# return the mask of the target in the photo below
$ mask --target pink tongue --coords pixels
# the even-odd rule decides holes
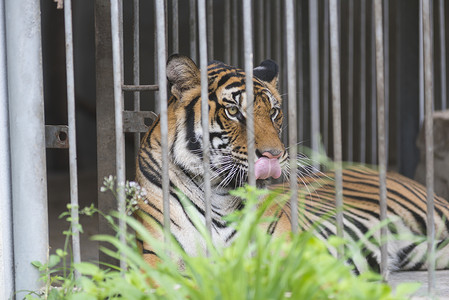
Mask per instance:
[[[256,179],[266,179],[270,177],[277,178],[279,178],[281,174],[281,170],[279,162],[277,158],[274,158],[270,159],[266,157],[260,157],[255,163],[255,173]]]

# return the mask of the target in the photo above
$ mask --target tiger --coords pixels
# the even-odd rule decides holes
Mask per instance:
[[[191,59],[183,55],[175,54],[168,59],[166,69],[171,91],[167,110],[168,122],[170,229],[175,240],[188,255],[200,255],[200,251],[206,251],[206,246],[191,218],[186,212],[180,198],[180,193],[190,200],[201,221],[205,221],[204,177],[202,161],[201,90],[200,70]],[[244,70],[213,60],[207,68],[209,113],[211,209],[211,236],[214,246],[225,247],[231,243],[237,231],[222,218],[244,207],[241,198],[231,195],[230,191],[245,185],[248,179],[248,160],[246,118],[247,99]],[[283,119],[282,99],[278,89],[279,67],[273,60],[266,60],[253,69],[254,128],[256,160],[254,165],[257,188],[269,188],[274,178],[289,178],[289,155],[281,139]],[[426,251],[426,192],[423,186],[412,180],[395,173],[388,173],[386,180],[388,195],[387,217],[395,220],[386,228],[390,235],[402,234],[422,238],[418,241],[396,240],[388,244],[388,270],[423,270],[427,268]],[[379,190],[379,172],[367,167],[357,166],[343,169],[344,237],[355,242],[361,240],[369,230],[380,225]],[[146,192],[146,198],[139,200],[137,218],[155,238],[164,239],[160,228],[163,224],[163,214],[161,124],[158,117],[143,137],[136,161],[136,180]],[[332,173],[321,173],[299,162],[298,182],[299,188],[298,204],[304,209],[299,218],[299,230],[306,230],[321,220],[323,215],[335,209],[335,186]],[[443,269],[449,266],[449,205],[445,199],[435,196],[435,229],[438,234],[437,242],[436,269]],[[361,250],[365,259],[361,263],[353,262],[356,273],[367,269],[380,270],[380,233],[376,232],[373,239],[366,239]],[[277,218],[261,229],[276,237],[291,230],[291,215],[289,203],[278,209],[273,208],[270,212]],[[338,232],[335,223],[328,219],[315,229],[318,239],[326,240]],[[146,262],[154,266],[159,262],[158,256],[146,242],[139,240],[139,248]]]

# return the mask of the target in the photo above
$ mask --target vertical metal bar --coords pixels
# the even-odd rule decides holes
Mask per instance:
[[[140,41],[139,23],[140,17],[139,0],[134,0],[133,5],[134,3],[134,11],[133,34],[133,85],[140,85],[140,47],[139,49]],[[134,135],[134,157],[137,157],[140,146],[140,132],[135,132]],[[133,105],[135,111],[140,111],[140,92],[135,90],[134,95],[134,107]]]
[[[314,152],[319,151],[320,135],[320,120],[319,101],[320,97],[319,76],[319,46],[318,23],[318,2],[314,0],[309,0],[309,29],[310,49],[309,53],[310,57],[310,91],[311,113],[311,147]],[[317,167],[316,156],[312,155],[313,164]]]
[[[251,0],[243,0],[243,13],[244,43],[246,83],[246,107],[247,129],[247,141],[248,163],[248,181],[249,185],[255,186],[256,181],[254,168],[255,156],[255,152],[254,121],[253,114],[254,110],[253,105],[253,54],[252,19]]]
[[[122,52],[120,12],[121,0],[113,0],[111,3],[111,26],[112,38],[113,60],[114,86],[114,99],[115,121],[116,151],[116,168],[117,184],[118,188],[117,193],[117,201],[119,214],[124,216],[126,207],[125,200],[125,192],[124,187],[126,179],[125,170],[125,142],[123,128],[123,117],[124,103],[122,87],[123,81]],[[119,223],[120,232],[119,233],[121,242],[125,243],[126,241],[125,235],[126,225],[124,220],[120,218]],[[122,256],[120,260],[120,266],[123,271],[126,267],[126,262],[124,257]]]
[[[384,82],[385,112],[385,146],[386,152],[385,156],[386,164],[388,167],[389,155],[389,106],[389,47],[389,0],[383,0],[383,12],[384,16],[383,20],[384,28],[383,26],[384,34],[383,42],[384,46]]]
[[[178,18],[179,12],[178,4],[178,0],[172,0],[172,16],[173,20],[172,27],[172,49],[173,53],[178,53],[179,51],[179,22]]]
[[[68,130],[69,146],[70,188],[71,210],[71,218],[72,242],[73,262],[77,263],[81,262],[81,255],[79,229],[78,200],[78,180],[77,173],[76,130],[75,107],[74,65],[73,56],[73,42],[72,19],[72,11],[71,0],[65,0],[64,3],[65,39],[66,49],[66,67],[67,89]],[[75,277],[79,278],[80,274],[76,270]]]
[[[19,1],[5,1],[5,9],[7,52],[7,68],[9,107],[9,118],[11,161],[11,171],[13,207],[13,227],[15,278],[15,285],[16,291],[27,290],[38,290],[45,284],[39,280],[40,276],[39,271],[31,265],[32,260],[47,263],[48,253],[48,226],[47,187],[45,142],[43,81],[41,35],[41,18],[40,1],[28,0]],[[25,295],[18,293],[15,298],[20,299]]]
[[[303,115],[304,115],[304,78],[303,55],[303,48],[302,50],[303,42],[303,34],[302,17],[303,11],[302,2],[297,2],[297,12],[296,16],[297,24],[297,31],[296,29],[297,37],[296,41],[297,45],[297,61],[298,95],[298,101],[296,113],[297,123],[299,122],[296,127],[298,132],[297,137],[297,141],[298,139],[301,143],[304,139],[304,123],[305,123]]]
[[[282,66],[282,21],[281,2],[283,1],[275,1],[275,13],[276,19],[274,25],[274,35],[276,39],[274,50],[275,59],[280,66]]]
[[[272,18],[271,1],[272,0],[265,0],[265,14],[264,21],[265,33],[265,52],[266,58],[270,58],[272,54],[271,47],[271,28],[272,24],[271,22]]]
[[[238,2],[237,0],[233,0],[232,5],[232,29],[231,33],[232,47],[232,53],[231,51],[232,59],[232,65],[237,66],[239,61],[238,59],[239,55],[239,51],[238,22],[239,18],[238,17],[239,13],[238,6]]]
[[[265,56],[264,45],[264,21],[265,23],[264,16],[264,0],[260,0],[256,2],[255,3],[257,10],[257,48],[258,60],[259,62],[263,60],[264,60]]]
[[[230,0],[226,1],[225,0],[224,6],[225,4],[224,13],[224,62],[227,64],[231,64],[231,1]]]
[[[156,21],[157,45],[158,73],[159,97],[160,109],[161,131],[162,179],[163,200],[164,230],[168,235],[170,232],[170,211],[169,192],[168,151],[168,127],[167,104],[167,93],[166,86],[167,88],[166,69],[166,54],[165,29],[164,0],[156,0]]]
[[[376,165],[377,161],[377,125],[376,127],[377,120],[377,116],[376,93],[377,95],[376,86],[376,78],[374,74],[376,74],[376,48],[375,33],[374,0],[372,3],[372,12],[370,37],[371,43],[371,65],[370,63],[371,69],[371,103],[371,107],[370,111],[371,115],[371,128],[370,126],[371,132],[371,163]]]
[[[424,51],[423,32],[423,1],[421,0],[419,2],[419,59],[419,122],[420,120],[419,125],[423,124],[424,120],[424,101],[425,96],[424,79]]]
[[[190,28],[190,57],[195,63],[197,60],[197,41],[196,32],[197,28],[196,21],[196,1],[194,0],[190,0],[189,4],[190,18],[189,16]],[[165,61],[164,64],[165,66]]]
[[[0,196],[0,228],[2,228],[0,231],[0,299],[9,299],[13,297],[14,289],[14,269],[13,234],[12,204],[10,150],[8,106],[7,76],[6,59],[6,41],[5,18],[5,9],[3,0],[0,4]]]
[[[347,155],[348,161],[353,161],[353,138],[354,134],[353,119],[354,121],[353,112],[354,101],[353,96],[353,88],[354,82],[353,78],[354,54],[354,4],[353,0],[348,0],[348,41],[347,74],[348,78],[347,83],[347,146]]]
[[[427,199],[427,220],[428,254],[428,293],[432,296],[435,290],[435,233],[434,210],[434,147],[433,124],[433,51],[432,47],[433,41],[432,37],[431,16],[431,7],[430,0],[422,0],[422,15],[423,29],[424,71],[425,103],[425,133],[426,155],[426,177]]]
[[[324,4],[323,11],[324,9],[323,30],[323,86],[322,95],[323,127],[323,142],[326,153],[329,153],[330,146],[329,137],[329,5],[328,0],[324,0]]]
[[[439,29],[440,37],[439,35],[440,41],[440,69],[441,91],[441,110],[445,110],[447,106],[447,102],[446,81],[446,56],[445,33],[445,29],[444,0],[439,0]]]
[[[207,6],[207,45],[208,57],[213,59],[214,55],[214,47],[213,18],[213,1],[208,1],[206,2]],[[199,20],[200,23],[203,20]]]
[[[336,198],[336,218],[337,236],[343,237],[343,204],[342,181],[342,154],[341,121],[340,86],[339,42],[338,25],[338,15],[337,0],[329,0],[329,7],[330,29],[331,66],[331,74],[332,96],[333,120],[334,148],[335,178]],[[343,255],[343,248],[341,245],[338,250],[338,255],[340,259]]]
[[[387,215],[387,199],[386,176],[386,170],[387,166],[386,159],[385,123],[385,95],[384,84],[385,80],[384,75],[384,52],[383,45],[382,6],[382,0],[375,0],[374,4],[375,30],[376,62],[376,75],[377,93],[378,143],[379,174],[380,192],[380,220],[382,221],[386,219]],[[388,256],[387,231],[387,227],[383,226],[381,229],[381,262],[380,266],[382,275],[386,282],[388,279]]]
[[[360,5],[361,9],[360,14],[360,162],[365,164],[366,160],[366,0],[361,0]]]
[[[285,0],[285,9],[287,44],[287,57],[288,103],[289,143],[290,166],[291,174],[290,178],[291,204],[291,224],[292,232],[295,233],[298,231],[298,199],[297,192],[298,188],[297,183],[297,145],[296,102],[296,65],[295,32],[294,7],[293,0]]]
[[[208,40],[206,40],[206,7],[205,0],[198,0],[199,31],[200,68],[201,74],[201,115],[203,135],[203,165],[205,212],[205,218],[206,228],[210,234],[212,233],[211,228],[211,200],[210,165],[210,152],[209,129],[209,109],[208,86],[207,61],[208,61]]]

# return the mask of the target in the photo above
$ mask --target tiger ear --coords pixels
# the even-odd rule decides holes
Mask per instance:
[[[173,95],[179,99],[181,99],[182,93],[199,85],[201,81],[200,78],[200,72],[198,68],[194,62],[189,58],[185,56],[176,54],[170,56],[167,62],[167,78],[172,86],[171,90]]]
[[[278,82],[279,68],[276,62],[270,59],[263,61],[258,67],[254,68],[253,73],[253,75],[261,80],[269,83],[276,87]]]

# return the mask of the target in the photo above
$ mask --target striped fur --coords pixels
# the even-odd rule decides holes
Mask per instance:
[[[170,58],[167,64],[167,76],[171,86],[172,95],[168,106],[170,202],[170,224],[172,234],[181,247],[190,255],[196,255],[204,251],[205,246],[191,218],[184,210],[178,191],[189,198],[200,219],[204,220],[205,207],[203,185],[200,72],[194,63],[187,57],[176,55]],[[212,239],[216,246],[227,246],[235,235],[234,229],[227,226],[222,217],[242,207],[241,199],[229,195],[229,191],[243,185],[247,181],[246,114],[245,72],[217,61],[208,66],[209,89],[210,151],[212,197]],[[278,67],[273,61],[266,61],[254,70],[254,112],[256,157],[268,154],[278,158],[284,176],[288,179],[287,153],[280,139],[282,122],[281,98],[277,90]],[[378,183],[378,173],[369,169],[360,167],[344,170],[344,190],[345,222],[344,231],[349,240],[360,241],[368,230],[379,224]],[[160,227],[163,222],[162,206],[161,146],[160,123],[158,118],[143,138],[137,161],[136,179],[147,192],[146,198],[139,203],[139,210],[136,216],[155,237],[163,239]],[[423,237],[426,233],[426,196],[424,188],[415,182],[396,174],[389,174],[387,182],[388,190],[388,216],[395,220],[387,227],[390,233]],[[309,169],[300,169],[310,175],[300,178],[300,227],[306,229],[321,222],[317,229],[317,236],[324,240],[336,233],[332,217],[323,221],[322,216],[334,211],[334,186],[331,174],[311,174]],[[389,243],[390,269],[425,269],[425,240],[418,243],[402,239]],[[437,268],[446,268],[449,262],[449,248],[443,241],[448,238],[449,224],[446,219],[449,215],[448,201],[437,197],[435,202],[438,239],[443,248],[438,251]],[[368,268],[379,269],[379,237],[377,231],[372,239],[366,240],[362,249],[363,262],[353,261],[358,271]],[[279,208],[274,206],[270,212],[279,216],[277,221],[266,225],[265,231],[277,235],[290,230],[290,218],[289,205]],[[146,243],[141,242],[140,246],[145,259],[151,264],[157,263],[157,256]],[[269,186],[269,180],[256,180],[259,187]]]

